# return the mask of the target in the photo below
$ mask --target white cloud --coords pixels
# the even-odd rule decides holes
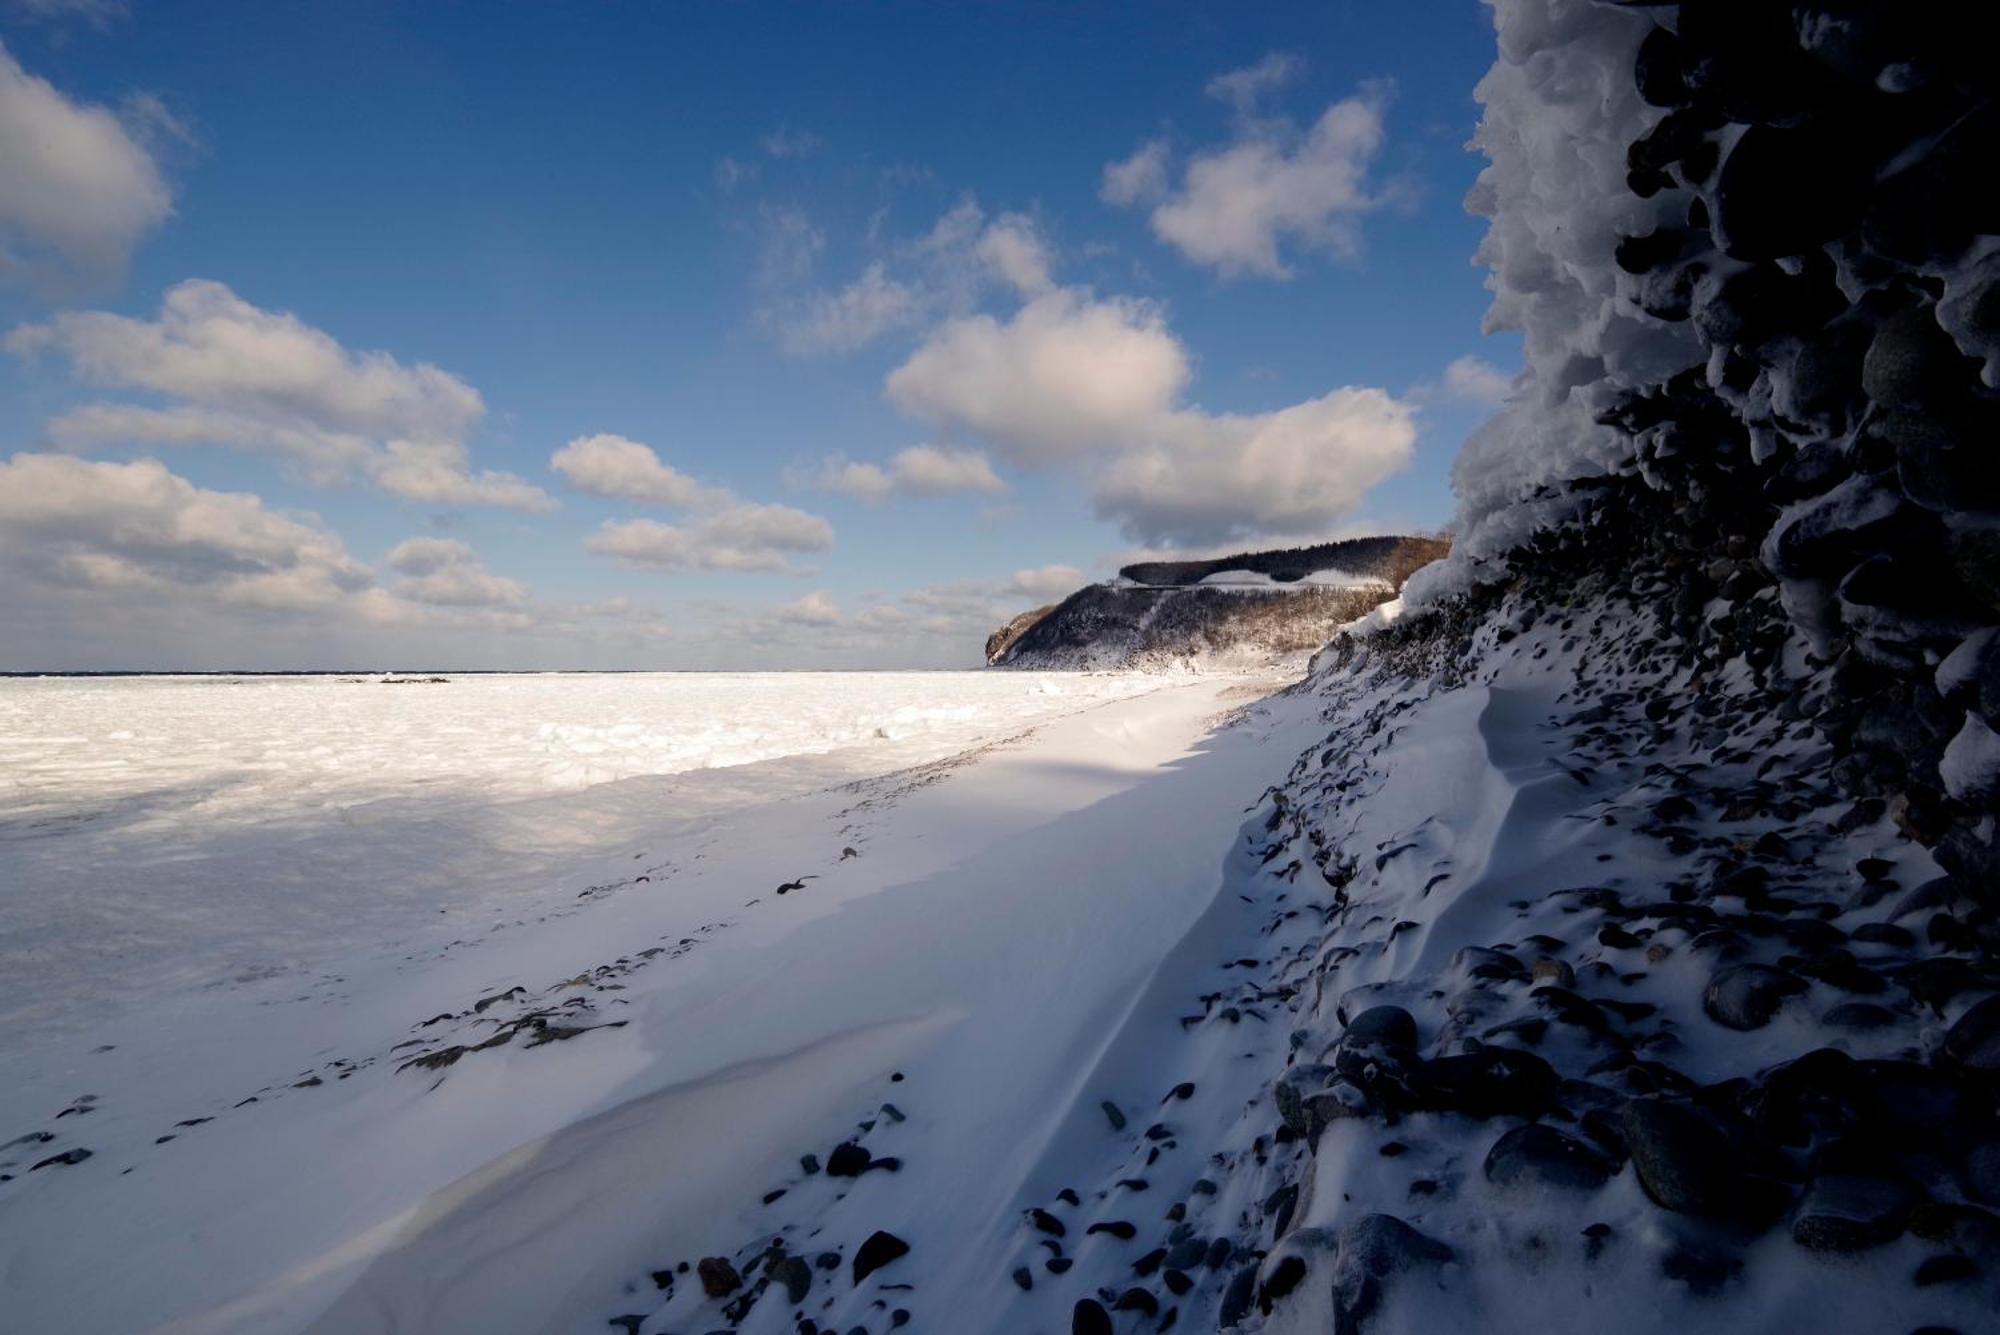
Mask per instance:
[[[1127,159],[1107,164],[1103,170],[1100,197],[1104,202],[1118,206],[1155,203],[1167,192],[1169,147],[1166,139],[1155,139],[1142,145]]]
[[[1456,359],[1447,366],[1444,376],[1444,387],[1447,393],[1466,402],[1483,407],[1498,407],[1508,397],[1512,387],[1512,378],[1485,360],[1472,354]]]
[[[739,503],[684,525],[670,525],[647,519],[607,522],[583,541],[587,550],[631,566],[667,571],[691,569],[752,572],[788,570],[790,555],[830,550],[834,543],[834,530],[824,519],[784,505]]]
[[[78,381],[101,388],[149,392],[178,402],[164,408],[120,402],[88,405],[52,421],[48,434],[67,448],[84,449],[116,443],[214,444],[286,457],[317,483],[362,474],[391,495],[423,503],[545,509],[553,503],[541,489],[510,473],[472,470],[466,438],[485,414],[483,399],[469,384],[429,364],[406,365],[384,352],[355,352],[291,314],[260,309],[218,282],[191,279],[168,290],[154,321],[90,311],[63,311],[46,323],[18,326],[5,339],[6,348],[25,357],[53,351],[68,358]]]
[[[771,157],[781,159],[796,159],[808,157],[818,150],[823,142],[819,135],[782,126],[763,137],[762,143],[765,153]]]
[[[916,495],[933,496],[961,493],[996,495],[1006,492],[1006,485],[994,472],[990,461],[983,452],[971,449],[951,449],[926,445],[905,448],[892,459],[892,474],[898,488]]]
[[[1189,377],[1188,357],[1154,304],[1130,299],[1097,300],[1078,289],[1062,289],[1032,300],[1005,322],[983,314],[952,320],[933,330],[916,352],[889,375],[885,388],[892,402],[915,417],[937,425],[967,429],[986,438],[1009,459],[1023,465],[1043,464],[1089,449],[1116,445],[1169,409]]]
[[[804,299],[799,309],[779,324],[779,339],[786,352],[801,356],[852,351],[895,329],[909,327],[920,320],[926,301],[918,290],[890,278],[881,262],[871,263],[856,280],[835,292],[817,292]]]
[[[645,444],[614,434],[599,434],[573,439],[550,456],[550,467],[577,489],[595,495],[682,508],[726,501],[728,493],[706,487],[664,462]]]
[[[1254,112],[1263,96],[1294,81],[1304,71],[1305,61],[1293,53],[1272,52],[1253,65],[1215,76],[1205,87],[1207,95],[1228,104],[1244,116]]]
[[[1367,490],[1408,463],[1416,435],[1409,406],[1378,389],[1342,388],[1317,399],[1272,412],[1248,415],[1177,412],[1160,419],[1147,443],[1122,453],[1099,478],[1093,497],[1098,515],[1116,521],[1134,541],[1193,545],[1264,534],[1309,534],[1323,531],[1357,507]]]
[[[1038,601],[1051,601],[1067,596],[1088,582],[1084,572],[1075,567],[1058,564],[1051,564],[1039,568],[1016,571],[1005,585],[1005,592],[1020,594]]]
[[[823,591],[815,591],[793,602],[780,607],[776,613],[781,619],[798,624],[813,625],[831,625],[840,623],[842,619],[841,611],[830,595]]]
[[[1292,275],[1280,250],[1283,242],[1349,259],[1359,252],[1361,218],[1385,204],[1387,195],[1370,189],[1366,173],[1381,149],[1388,85],[1377,83],[1329,107],[1310,129],[1302,132],[1286,119],[1243,119],[1228,146],[1194,155],[1186,165],[1180,186],[1154,207],[1150,223],[1156,236],[1196,263],[1212,266],[1226,276],[1254,275],[1282,279]]]
[[[395,585],[395,594],[419,603],[450,607],[514,607],[527,603],[527,589],[517,581],[489,573],[469,545],[456,539],[414,538],[401,542],[387,554],[387,565],[406,576]]]
[[[0,558],[18,578],[40,586],[144,596],[172,595],[212,603],[273,610],[306,611],[325,607],[367,588],[373,582],[366,569],[350,558],[339,538],[315,524],[272,512],[257,496],[200,489],[151,459],[127,463],[94,462],[65,455],[21,453],[0,464]]]
[[[1023,213],[1007,213],[990,219],[975,200],[966,199],[945,212],[924,235],[887,246],[887,253],[870,261],[852,281],[835,290],[791,291],[810,274],[811,262],[780,264],[767,257],[760,269],[760,284],[773,293],[762,315],[787,353],[804,356],[850,352],[894,332],[972,309],[983,295],[1000,285],[1027,299],[1052,290],[1055,256],[1034,220]],[[824,246],[824,236],[800,217],[788,226],[788,236],[810,229],[812,257]]]
[[[989,223],[976,244],[975,253],[1024,298],[1032,298],[1048,291],[1053,285],[1051,275],[1052,259],[1032,220],[1022,214],[1007,214]]]
[[[992,495],[1004,494],[1007,485],[996,475],[989,459],[982,451],[921,445],[901,450],[885,465],[848,460],[836,454],[823,460],[816,475],[802,481],[820,490],[838,493],[869,504],[878,504],[897,492],[928,497],[965,493]]]
[[[895,491],[895,480],[887,469],[875,463],[849,460],[839,455],[832,455],[823,460],[816,475],[801,480],[801,485],[809,485],[819,490],[844,495],[867,504],[878,504],[888,499]]]
[[[58,289],[82,283],[105,283],[121,279],[138,240],[172,213],[172,194],[152,156],[116,114],[106,107],[73,102],[45,80],[26,72],[0,43],[0,281],[19,279]],[[107,6],[70,5],[79,14],[109,13]],[[36,12],[53,12],[55,6],[43,3]]]

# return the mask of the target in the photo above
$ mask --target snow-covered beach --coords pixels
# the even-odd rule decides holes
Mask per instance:
[[[496,796],[493,757],[544,733],[530,708],[434,786],[471,788],[428,819],[428,838],[351,820],[354,804],[327,804],[321,784],[364,792],[345,772],[387,752],[381,732],[453,736],[459,685],[346,683],[376,720],[365,727],[272,698],[332,698],[331,684],[186,681],[258,749],[291,732],[247,705],[299,711],[293,749],[322,763],[264,779],[257,808],[291,807],[285,821],[253,820],[222,866],[239,876],[252,851],[305,864],[275,883],[299,896],[324,850],[344,842],[364,850],[332,863],[316,917],[347,922],[309,968],[204,987],[150,972],[142,948],[128,971],[153,981],[137,996],[115,960],[65,959],[41,985],[85,992],[100,977],[111,994],[90,1025],[13,1024],[0,1123],[13,1139],[0,1188],[0,1271],[21,1328],[220,1331],[589,1329],[635,1304],[627,1289],[662,1264],[730,1250],[756,1223],[762,1195],[799,1177],[799,1154],[826,1150],[888,1098],[907,1114],[905,1154],[923,1171],[872,1177],[870,1208],[900,1235],[922,1240],[924,1271],[955,1291],[999,1281],[986,1248],[1028,1184],[1060,1170],[1065,1129],[1101,1119],[1092,1074],[1123,1032],[1147,1024],[1148,982],[1219,895],[1237,823],[1298,748],[1268,734],[1308,711],[1301,701],[1261,703],[1269,678],[953,676],[924,679],[928,713],[899,700],[896,678],[793,676],[774,682],[875,743],[685,776],[638,776],[553,796]],[[596,708],[647,678],[535,681],[538,703],[575,688]],[[433,886],[446,871],[470,887],[446,909],[393,907],[397,886]],[[116,836],[62,828],[44,799],[19,847]],[[261,943],[257,904],[226,899],[224,943]],[[118,914],[143,917],[145,869],[112,893]],[[273,946],[298,950],[312,919],[285,908]],[[109,683],[85,682],[99,717],[140,723],[146,709],[104,708]],[[183,904],[133,933],[200,931]],[[71,773],[115,801],[146,782]],[[495,679],[464,687],[492,698],[533,679]],[[312,733],[347,727],[356,762]],[[75,1148],[90,1157],[29,1173],[29,1164]],[[92,890],[79,856],[69,897]]]

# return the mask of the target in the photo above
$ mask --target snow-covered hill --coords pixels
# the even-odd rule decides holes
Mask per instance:
[[[1378,537],[1285,550],[1235,554],[1206,560],[1143,562],[1122,568],[1117,579],[1083,588],[1059,604],[1018,618],[988,640],[989,663],[1015,668],[1096,670],[1183,667],[1238,669],[1303,658],[1326,642],[1335,629],[1394,595],[1408,573],[1445,552],[1445,543],[1425,538]]]

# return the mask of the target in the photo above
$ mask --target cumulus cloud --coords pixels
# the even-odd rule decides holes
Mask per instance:
[[[774,504],[738,503],[678,526],[645,519],[607,522],[584,540],[585,549],[634,567],[664,571],[697,570],[752,572],[789,570],[792,555],[830,550],[834,544],[834,530],[823,518],[786,506]]]
[[[490,574],[469,545],[456,539],[414,538],[401,542],[387,554],[387,565],[404,576],[395,586],[395,594],[419,603],[450,607],[513,607],[527,603],[527,589],[515,580]]]
[[[649,446],[616,434],[598,434],[572,440],[552,454],[549,465],[575,488],[593,495],[682,508],[688,508],[726,500],[726,493],[706,487],[661,460]]]
[[[1410,407],[1379,389],[1342,388],[1317,399],[1272,412],[1245,415],[1178,412],[1160,419],[1147,442],[1123,453],[1101,474],[1093,498],[1098,515],[1116,521],[1134,541],[1193,545],[1273,533],[1305,534],[1320,531],[1357,507],[1367,490],[1408,463],[1416,436]]]
[[[881,503],[897,492],[926,497],[965,493],[996,495],[1006,492],[1006,484],[997,476],[988,457],[982,451],[921,445],[900,450],[886,465],[849,460],[839,455],[827,457],[806,484],[871,504]]]
[[[842,619],[841,611],[831,596],[823,591],[815,591],[778,609],[778,616],[784,620],[803,625],[827,625],[838,624]]]
[[[869,261],[854,279],[837,289],[794,290],[811,269],[810,263],[784,267],[767,260],[760,268],[760,282],[770,296],[763,315],[785,352],[805,356],[851,352],[893,332],[913,328],[945,315],[963,313],[996,287],[1030,298],[1053,289],[1054,254],[1034,220],[1023,213],[1006,213],[992,218],[973,200],[965,199],[946,212],[923,235],[888,245],[887,253]],[[825,237],[813,229],[815,256]],[[789,229],[811,228],[801,217]]]
[[[1169,408],[1189,378],[1186,351],[1167,329],[1158,306],[1133,299],[1095,299],[1078,289],[1062,289],[1032,300],[1004,322],[983,314],[949,321],[932,331],[915,353],[887,377],[886,394],[899,408],[928,423],[968,430],[986,438],[1011,461],[1027,466],[1045,464],[1086,449],[1116,445]]]
[[[1084,573],[1076,567],[1058,564],[1051,564],[1039,568],[1016,571],[1006,583],[1005,590],[1010,593],[1016,593],[1038,601],[1051,601],[1066,596],[1087,582]]]
[[[339,538],[315,523],[270,511],[256,495],[199,489],[152,459],[126,463],[95,462],[64,455],[21,453],[0,464],[0,557],[17,577],[39,585],[143,595],[184,594],[209,602],[273,610],[305,611],[322,608],[367,588],[373,582],[367,570],[350,558]]]
[[[1157,164],[1136,157],[1106,169],[1106,188],[1118,179],[1119,202],[1140,203],[1159,198],[1149,217],[1153,233],[1193,262],[1214,267],[1225,276],[1252,275],[1280,279],[1293,275],[1282,252],[1286,243],[1348,260],[1359,252],[1361,219],[1390,201],[1391,192],[1372,188],[1367,175],[1381,148],[1389,85],[1375,82],[1329,108],[1304,131],[1287,119],[1250,117],[1255,98],[1280,81],[1268,62],[1218,79],[1210,89],[1243,112],[1230,144],[1195,154],[1186,164],[1179,185],[1161,197],[1143,190],[1155,165],[1165,173],[1164,148]]]
[[[1128,158],[1108,164],[1104,167],[1100,188],[1100,198],[1107,203],[1122,207],[1155,203],[1167,193],[1169,148],[1166,139],[1155,139],[1142,145]]]
[[[317,483],[362,475],[393,496],[424,503],[542,509],[553,504],[541,489],[510,473],[472,470],[466,438],[485,414],[483,399],[469,384],[430,364],[406,365],[384,352],[355,352],[290,313],[259,309],[216,281],[190,280],[169,289],[152,321],[92,311],[62,311],[46,323],[21,325],[8,334],[4,345],[18,355],[58,354],[67,358],[78,381],[102,389],[142,391],[176,401],[165,407],[118,402],[90,404],[49,423],[50,438],[73,450],[136,442],[171,444],[210,443],[288,458]]]
[[[172,195],[158,165],[131,127],[109,108],[72,101],[47,81],[27,72],[0,43],[0,281],[23,280],[48,289],[107,283],[122,278],[137,241],[172,213]],[[107,6],[70,5],[77,14],[110,13]],[[45,0],[35,11],[52,13],[56,7]]]
[[[1258,534],[1299,534],[1322,530],[1352,512],[1368,489],[1407,462],[1415,439],[1410,407],[1380,390],[1345,388],[1311,401],[1260,415],[1212,414],[1181,403],[1191,360],[1156,306],[1095,296],[1081,289],[1063,289],[1029,302],[1005,322],[985,314],[947,322],[886,379],[886,394],[902,410],[945,430],[976,434],[1017,466],[1032,468],[1077,462],[1094,474],[1094,506],[1136,540],[1197,543]]]
[[[1265,95],[1294,81],[1304,70],[1304,59],[1292,53],[1272,52],[1255,64],[1214,76],[1204,89],[1207,95],[1228,104],[1241,114],[1251,114]]]
[[[1485,360],[1472,354],[1456,359],[1447,366],[1444,376],[1444,390],[1453,397],[1478,406],[1496,408],[1505,401],[1512,389],[1512,378]]]

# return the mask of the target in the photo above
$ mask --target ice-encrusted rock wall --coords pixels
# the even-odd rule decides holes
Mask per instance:
[[[1492,160],[1468,203],[1493,219],[1480,258],[1492,268],[1492,325],[1524,331],[1527,367],[1513,402],[1469,442],[1456,468],[1461,534],[1454,558],[1411,582],[1412,605],[1443,606],[1476,585],[1521,575],[1534,538],[1628,495],[1613,479],[1636,480],[1668,497],[1663,540],[1688,557],[1674,593],[1732,648],[1728,624],[1755,591],[1774,586],[1797,639],[1795,673],[1827,676],[1819,722],[1834,740],[1840,777],[1851,791],[1880,794],[1990,915],[2000,786],[2000,243],[2000,195],[1990,180],[2000,147],[1992,53],[2000,43],[2000,10],[1988,5],[1891,5],[1851,0],[1622,4],[1588,0],[1497,0],[1500,60],[1479,87],[1486,112],[1476,143]]]

